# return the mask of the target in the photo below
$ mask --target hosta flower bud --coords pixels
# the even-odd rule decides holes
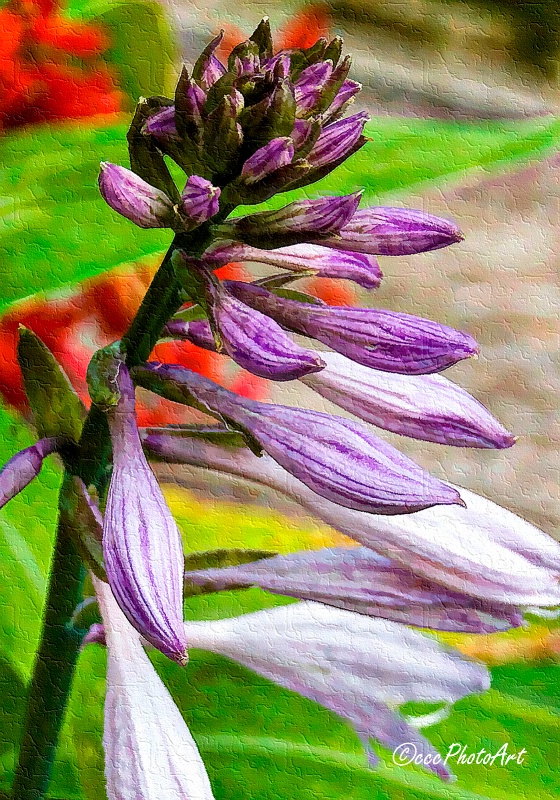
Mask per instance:
[[[360,138],[365,124],[369,118],[368,113],[362,112],[351,117],[346,118],[333,123],[324,128],[316,143],[306,158],[313,167],[322,167],[331,162],[338,161],[350,153]]]
[[[345,547],[295,553],[225,568],[206,568],[185,573],[186,586],[195,585],[210,591],[257,587],[273,593],[318,602],[369,616],[375,616],[420,627],[467,633],[491,633],[519,626],[523,619],[518,607],[486,602],[448,589],[418,576],[409,570],[365,547],[349,548]],[[180,452],[181,440],[176,438],[168,444]]]
[[[105,510],[103,536],[103,549],[106,573],[112,590],[121,608],[132,625],[154,646],[170,658],[182,664],[186,663],[186,641],[183,628],[183,597],[182,582],[184,558],[180,533],[143,453],[135,421],[134,402],[134,389],[126,368],[121,362],[118,375],[118,386],[121,397],[117,406],[107,414],[113,450],[113,468]]]
[[[138,634],[129,624],[121,612],[107,584],[93,578],[95,588],[104,623],[102,631],[98,626],[88,641],[106,642],[108,653],[103,742],[108,800],[213,800],[213,794],[206,771],[195,742],[180,712],[144,651]]]
[[[325,197],[313,200],[302,200],[291,203],[277,211],[265,211],[227,221],[220,228],[221,238],[238,240],[257,247],[271,248],[298,243],[308,238],[319,238],[339,231],[354,215],[361,198],[361,192],[342,197]]]
[[[178,139],[178,134],[175,122],[175,107],[172,105],[164,108],[160,111],[148,118],[143,128],[143,132],[152,136],[155,140],[164,145],[170,141]]]
[[[325,86],[333,71],[333,64],[329,61],[321,61],[308,67],[302,71],[294,86],[294,91],[297,107],[298,116],[305,116],[312,111],[314,107],[317,103]]]
[[[314,338],[360,364],[384,371],[413,375],[432,373],[443,370],[461,360],[475,355],[478,351],[477,343],[467,334],[432,321],[406,314],[379,309],[336,307],[320,307],[280,297],[257,285],[235,281],[225,281],[228,290],[241,301],[272,317],[281,325],[297,333]]]
[[[204,257],[215,267],[237,261],[253,261],[296,272],[307,272],[312,271],[319,277],[351,280],[366,289],[373,289],[379,287],[382,277],[382,273],[376,258],[370,255],[331,249],[315,244],[300,244],[269,250],[261,249],[237,242],[218,242],[206,251]]]
[[[208,180],[192,174],[188,179],[183,190],[179,207],[179,212],[187,225],[197,226],[201,224],[211,217],[218,213],[219,207],[219,199],[221,190],[217,187],[214,187]]]
[[[170,399],[191,403],[193,397],[200,407],[231,420],[247,429],[265,451],[290,473],[298,478],[316,493],[349,508],[381,514],[397,514],[408,513],[440,503],[446,504],[461,503],[458,493],[424,471],[396,449],[373,435],[361,425],[345,419],[310,410],[255,402],[238,396],[183,368],[160,364],[147,364],[134,370],[138,383]]]
[[[120,166],[106,162],[102,162],[99,178],[99,186],[102,196],[112,209],[142,228],[172,227],[175,219],[175,214],[172,200],[162,191],[152,186],[130,170]]]
[[[415,254],[445,247],[463,240],[463,236],[457,226],[452,222],[417,210],[398,208],[372,207],[356,212],[350,221],[332,237],[324,240],[322,244],[332,247],[377,255],[387,255],[398,256]]]
[[[242,169],[241,176],[244,182],[249,185],[258,182],[276,170],[291,163],[294,156],[294,142],[288,137],[281,137],[272,140],[266,145],[258,150],[245,161]]]
[[[392,432],[418,439],[463,447],[506,448],[515,444],[515,438],[471,395],[441,375],[399,375],[363,367],[336,353],[323,353],[323,359],[327,365],[320,375],[303,377],[302,381],[323,396],[361,419]]]
[[[44,458],[60,449],[62,442],[58,437],[41,439],[33,445],[22,450],[14,455],[0,470],[0,508],[25,488],[40,473]]]

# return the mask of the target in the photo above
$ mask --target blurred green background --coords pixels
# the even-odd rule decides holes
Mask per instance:
[[[558,528],[559,361],[558,356],[558,246],[560,120],[557,115],[558,11],[556,3],[378,2],[339,0],[304,12],[335,33],[345,33],[365,90],[363,103],[372,113],[367,147],[312,192],[342,193],[364,188],[366,202],[410,205],[456,219],[468,236],[454,252],[383,261],[386,280],[374,302],[468,329],[483,343],[481,361],[452,369],[453,377],[477,395],[521,438],[512,452],[459,452],[398,439],[398,445],[431,470],[501,502],[555,535]],[[453,741],[494,752],[507,741],[511,751],[527,748],[524,765],[457,766],[458,783],[446,787],[419,769],[394,767],[387,753],[380,770],[368,770],[359,742],[348,726],[323,709],[217,657],[195,652],[186,671],[155,655],[153,659],[191,725],[209,771],[217,800],[306,800],[311,797],[392,800],[424,798],[549,798],[559,794],[560,634],[557,623],[536,620],[525,630],[487,637],[444,637],[450,642],[493,665],[493,689],[484,695],[460,702],[447,720],[428,730],[428,736],[444,752]],[[0,132],[2,199],[0,210],[0,267],[3,287],[0,324],[0,377],[6,402],[0,409],[2,462],[33,439],[11,386],[10,355],[12,322],[28,317],[30,302],[78,303],[90,278],[162,253],[169,238],[165,232],[140,231],[110,212],[97,193],[96,176],[101,159],[126,164],[125,134],[130,111],[137,97],[171,90],[182,51],[187,59],[221,23],[230,37],[249,33],[263,12],[285,28],[301,9],[294,3],[269,5],[209,3],[203,10],[186,2],[166,8],[151,2],[73,1],[65,12],[71,21],[101,24],[111,40],[102,57],[121,92],[121,113],[9,127]],[[52,462],[26,491],[0,512],[0,697],[0,790],[9,791],[29,676],[36,647],[54,529],[54,511],[61,472]],[[338,534],[284,508],[271,513],[267,493],[226,485],[220,501],[205,499],[204,480],[191,479],[191,488],[168,486],[168,500],[182,528],[187,551],[229,544],[289,551],[341,542]],[[70,800],[104,798],[101,740],[105,654],[94,645],[81,655],[49,797]],[[229,615],[285,602],[258,590],[189,601],[186,611],[193,618]]]

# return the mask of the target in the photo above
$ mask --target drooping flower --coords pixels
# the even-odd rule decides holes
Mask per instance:
[[[259,445],[283,467],[319,495],[349,508],[381,514],[397,514],[408,513],[440,503],[449,504],[462,503],[457,492],[431,476],[390,445],[373,435],[359,423],[311,410],[248,401],[187,370],[167,365],[149,363],[134,369],[134,377],[138,383],[170,399],[192,404],[215,415],[232,420],[250,432]]]
[[[327,548],[320,550],[282,555],[236,566],[200,569],[186,572],[185,577],[187,587],[194,585],[209,591],[218,591],[256,586],[269,592],[317,602],[358,613],[431,629],[473,633],[491,633],[520,625],[523,617],[516,606],[484,601],[448,589],[413,572],[365,547],[350,548]]]
[[[62,440],[56,437],[41,439],[33,445],[18,452],[0,469],[0,509],[15,496],[21,492],[33,479],[37,477],[42,467],[43,461],[48,455],[58,451],[63,444]]]
[[[105,641],[108,649],[107,684],[103,741],[108,800],[213,800],[213,794],[205,768],[193,738],[179,710],[145,653],[138,633],[127,621],[112,594],[109,585],[92,577],[104,623],[103,630],[96,629],[89,641]]]
[[[489,674],[485,667],[439,645],[434,639],[401,625],[310,602],[303,602],[237,617],[210,622],[188,622],[185,626],[191,645],[231,658],[280,685],[319,703],[350,722],[363,743],[372,764],[378,760],[369,743],[373,738],[391,750],[406,742],[413,742],[425,759],[429,769],[445,780],[453,777],[433,746],[396,710],[396,706],[411,701],[434,703],[452,703],[468,694],[482,692],[489,687]]]
[[[175,215],[172,201],[165,193],[149,184],[130,170],[115,164],[102,162],[99,178],[99,189],[104,199],[112,209],[142,228],[172,227]]]
[[[230,450],[199,441],[150,431],[144,440],[145,446],[160,459],[226,472],[269,487],[296,501],[317,517],[349,537],[417,574],[451,589],[481,600],[511,606],[560,606],[560,544],[533,525],[494,503],[456,486],[467,507],[439,505],[410,515],[383,516],[351,510],[318,495],[267,457],[258,458],[243,449]]]
[[[170,658],[182,664],[187,663],[186,642],[183,627],[183,570],[184,558],[180,533],[142,450],[135,419],[134,406],[134,389],[126,367],[121,362],[118,376],[119,404],[107,414],[113,451],[113,468],[104,515],[103,546],[106,573],[112,590],[121,608],[132,625],[152,644]]]

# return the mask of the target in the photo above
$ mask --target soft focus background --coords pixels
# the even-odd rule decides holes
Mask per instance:
[[[469,331],[482,343],[481,359],[450,369],[447,374],[481,399],[520,439],[512,450],[503,452],[460,450],[389,437],[431,471],[490,497],[558,537],[559,509],[559,306],[560,132],[559,87],[560,13],[556,1],[338,0],[324,5],[272,0],[267,4],[210,0],[202,8],[188,0],[160,5],[149,0],[74,0],[63,6],[53,0],[9,0],[0,7],[0,183],[0,266],[3,290],[0,302],[0,449],[3,462],[32,439],[14,351],[19,323],[32,328],[56,354],[83,397],[86,364],[94,349],[123,335],[168,241],[166,232],[142,231],[112,213],[97,194],[96,177],[101,159],[126,164],[125,134],[130,112],[138,96],[171,92],[182,57],[188,62],[221,26],[229,48],[248,36],[265,12],[271,17],[278,46],[309,46],[319,35],[344,34],[347,50],[355,55],[354,77],[365,85],[359,104],[371,112],[370,143],[312,193],[365,190],[365,202],[413,206],[457,220],[467,237],[460,246],[410,258],[381,259],[386,280],[372,298],[349,285],[316,280],[312,288],[331,304],[370,303],[423,315]],[[444,638],[493,666],[493,690],[457,705],[448,720],[427,731],[444,753],[453,741],[495,752],[507,741],[511,753],[526,747],[525,765],[457,766],[458,783],[447,787],[420,770],[394,767],[388,755],[379,771],[368,771],[359,743],[350,728],[329,713],[217,657],[195,653],[186,672],[155,655],[154,660],[189,721],[207,763],[217,800],[395,799],[552,797],[559,791],[560,631],[555,621],[535,620],[529,628],[506,635]],[[53,533],[59,469],[52,461],[33,485],[0,512],[0,791],[9,789],[30,671],[36,646]],[[289,551],[342,542],[342,538],[263,490],[195,472],[169,470],[161,476],[190,551],[228,544]],[[104,652],[94,645],[82,653],[50,794],[54,798],[93,800],[104,797],[101,740]],[[158,359],[183,363],[246,395],[314,405],[318,398],[302,386],[276,388],[229,367],[221,357],[168,343],[157,346]],[[285,601],[251,590],[189,601],[187,612],[192,618],[228,615]],[[141,424],[158,424],[183,412],[143,394],[139,414]],[[230,274],[251,274],[252,265],[231,265]]]

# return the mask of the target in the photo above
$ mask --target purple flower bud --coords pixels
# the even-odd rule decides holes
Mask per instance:
[[[205,768],[193,738],[179,710],[143,649],[138,633],[130,626],[116,603],[107,584],[93,578],[95,588],[104,623],[103,632],[96,630],[96,636],[105,635],[107,647],[107,687],[105,706],[103,741],[107,796],[109,800],[161,800],[165,798],[180,800],[213,800],[213,794]]]
[[[276,211],[264,211],[227,221],[220,228],[221,238],[245,241],[253,245],[266,247],[277,238],[300,241],[302,237],[324,236],[337,232],[350,221],[355,213],[361,198],[361,191],[344,197],[324,197],[312,200],[303,200],[294,202]],[[285,241],[286,246],[294,242]]]
[[[22,450],[14,455],[0,470],[0,508],[7,504],[12,498],[18,494],[35,478],[39,475],[44,458],[60,449],[62,442],[58,437],[41,439],[33,445]]]
[[[317,495],[300,481],[289,475],[268,456],[258,458],[244,449],[232,450],[203,442],[161,434],[148,436],[144,443],[157,457],[171,462],[188,464],[231,474],[267,486],[297,502],[318,518],[350,538],[428,579],[478,599],[511,606],[560,606],[560,544],[526,521],[486,499],[457,486],[467,507],[440,505],[410,515],[382,516],[349,509]]]
[[[271,140],[269,143],[259,149],[245,161],[242,170],[241,175],[245,183],[250,185],[261,180],[271,173],[278,169],[291,163],[294,156],[294,142],[288,137],[280,137]]]
[[[202,73],[200,80],[201,85],[209,89],[213,84],[227,73],[227,69],[214,54],[210,54],[205,67]]]
[[[409,570],[367,548],[362,547],[350,548],[345,547],[290,554],[236,566],[189,571],[185,575],[186,585],[194,584],[210,591],[257,587],[273,593],[318,602],[369,616],[374,616],[416,626],[446,631],[485,634],[517,627],[522,623],[522,616],[517,607],[477,600],[467,595],[449,590],[438,584],[419,577]]]
[[[310,164],[315,168],[322,167],[332,162],[337,161],[352,153],[354,147],[360,138],[365,124],[370,116],[364,111],[351,117],[346,118],[333,123],[324,128],[316,143],[307,157]]]
[[[225,285],[239,300],[274,318],[280,325],[297,333],[317,339],[352,360],[375,369],[411,375],[425,374],[440,371],[478,352],[477,344],[469,335],[432,321],[406,314],[377,309],[315,306],[280,297],[254,284],[226,280]]]
[[[222,286],[215,289],[213,312],[215,321],[227,353],[241,367],[258,376],[277,381],[289,381],[323,368],[324,364],[318,353],[301,348],[269,317],[245,305],[230,294]]]
[[[175,141],[179,139],[178,133],[176,128],[175,119],[175,106],[168,106],[152,116],[147,120],[143,128],[144,133],[151,135],[158,142],[165,144],[169,141]]]
[[[329,61],[321,61],[306,68],[300,75],[294,86],[294,91],[297,107],[297,112],[298,116],[303,116],[312,111],[317,102],[321,96],[321,93],[333,71],[333,64]]]
[[[213,186],[207,179],[193,175],[188,178],[182,193],[179,211],[187,226],[195,227],[201,224],[219,212],[219,199],[221,192],[220,188]]]
[[[456,225],[452,222],[417,210],[385,207],[372,207],[356,212],[350,221],[335,236],[323,241],[326,246],[376,255],[393,255],[398,256],[415,254],[445,247],[463,240],[463,236]]]
[[[493,448],[500,449],[510,447],[517,441],[479,402],[464,390],[441,375],[416,376],[391,374],[361,366],[336,353],[323,353],[323,358],[327,365],[320,375],[304,377],[302,381],[324,397],[363,420],[390,431],[417,439],[462,447]]]
[[[344,107],[352,101],[355,96],[361,91],[362,85],[352,80],[346,79],[343,83],[335,98],[323,118],[325,124],[329,123],[336,118],[342,113],[344,113]]]
[[[184,558],[180,533],[144,455],[136,426],[134,408],[134,388],[125,365],[120,364],[118,383],[121,398],[117,406],[107,414],[113,450],[113,471],[108,493],[104,520],[103,545],[105,567],[110,586],[121,608],[130,622],[145,638],[165,655],[181,664],[186,663],[186,640],[183,627],[183,594],[182,587]]]
[[[374,289],[380,285],[382,274],[377,259],[367,254],[339,251],[312,244],[301,244],[270,250],[259,249],[237,242],[218,242],[204,253],[204,257],[219,266],[234,261],[253,261],[296,272],[307,272],[311,270],[319,277],[350,280],[367,289]]]
[[[217,352],[215,340],[208,320],[203,320],[185,321],[178,319],[172,319],[167,322],[163,331],[163,337],[167,336],[188,341],[197,346],[212,352]]]
[[[102,196],[112,209],[142,228],[172,227],[175,219],[175,214],[172,201],[165,193],[149,184],[133,172],[123,167],[106,162],[102,162],[99,178],[99,186]]]
[[[424,471],[396,449],[372,434],[363,425],[341,418],[310,410],[255,402],[238,396],[202,377],[180,367],[161,364],[147,364],[134,370],[139,384],[170,398],[187,402],[194,397],[199,406],[230,419],[247,429],[267,453],[284,468],[318,494],[346,507],[378,514],[396,514],[409,513],[438,504],[462,503],[458,493]]]
[[[378,760],[370,748],[370,737],[392,750],[407,743],[422,758],[421,762],[443,779],[451,779],[451,773],[433,746],[416,730],[423,718],[413,720],[414,726],[396,708],[407,702],[453,702],[472,693],[483,692],[489,688],[490,678],[486,667],[442,646],[433,638],[400,624],[364,616],[310,602],[302,602],[210,622],[188,622],[186,628],[193,645],[231,658],[282,686],[319,703],[350,722],[364,744],[371,764]]]

